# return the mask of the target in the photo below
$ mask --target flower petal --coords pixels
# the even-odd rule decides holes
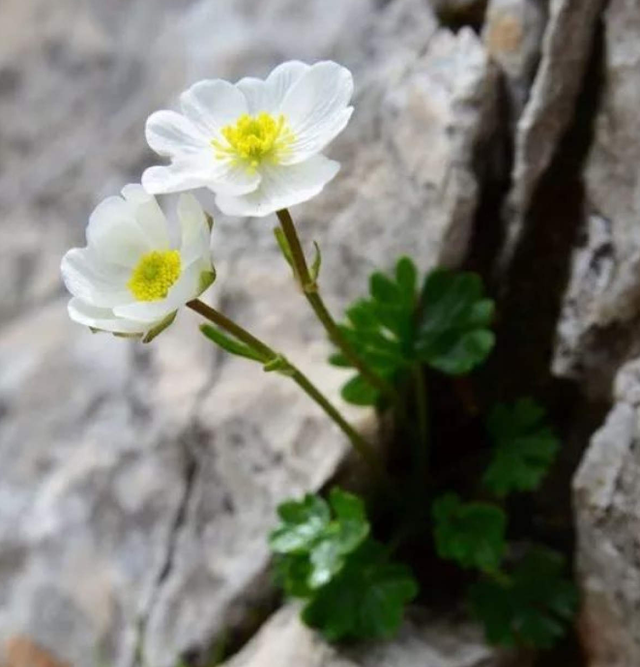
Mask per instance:
[[[310,66],[298,61],[290,61],[280,65],[274,69],[265,81],[251,77],[245,78],[238,82],[237,86],[245,94],[250,114],[255,115],[265,112],[277,115],[280,111],[280,107],[285,96],[292,85],[305,73],[309,70]]]
[[[152,243],[135,220],[135,206],[120,197],[114,196],[103,200],[94,210],[90,217],[86,233],[88,245],[105,262],[127,267],[133,267],[141,255],[153,249]]]
[[[68,305],[68,312],[71,319],[76,322],[93,328],[114,333],[133,334],[138,334],[142,335],[150,327],[147,325],[115,316],[111,309],[97,307],[89,304],[78,298],[72,298]]]
[[[218,79],[201,81],[195,84],[181,95],[180,100],[183,113],[204,134],[211,139],[220,137],[220,129],[225,126],[236,122],[239,116],[249,111],[244,94],[232,84],[226,81]]]
[[[213,156],[208,160],[197,158],[177,158],[170,165],[150,167],[143,172],[142,179],[142,185],[149,194],[158,194],[178,192],[207,186],[211,179]]]
[[[286,163],[296,164],[319,152],[344,129],[353,111],[348,105],[353,93],[353,78],[349,70],[331,61],[325,61],[314,65],[291,86],[282,103],[281,110],[296,138],[290,147],[291,151]]]
[[[341,165],[321,155],[317,155],[300,164],[283,166],[272,165],[263,168],[261,186],[254,192],[243,196],[237,197],[220,194],[216,197],[216,203],[220,210],[227,215],[262,217],[281,209],[306,201],[319,193],[327,183],[335,177]]]
[[[108,265],[103,263],[90,248],[75,248],[68,251],[62,259],[61,268],[62,277],[66,287],[72,295],[80,298],[86,302],[99,307],[112,307],[118,304],[131,302],[133,298],[126,287],[126,282],[129,275],[129,270],[112,264]]]
[[[170,193],[207,187],[214,191],[232,195],[240,195],[253,191],[258,187],[261,177],[259,172],[247,170],[243,165],[238,165],[227,159],[216,159],[214,149],[210,148],[206,153],[174,159],[170,165],[150,167],[142,174],[142,184],[146,191],[153,194]]]
[[[187,155],[207,148],[210,140],[189,120],[182,115],[172,111],[162,110],[154,113],[147,119],[145,130],[147,142],[152,149],[160,155],[171,156]]]
[[[129,184],[123,188],[122,193],[125,200],[134,206],[136,220],[138,224],[142,229],[144,234],[146,234],[156,250],[168,249],[170,245],[166,218],[155,197],[147,193],[140,184]]]
[[[199,260],[204,260],[211,268],[210,240],[211,236],[206,216],[200,204],[193,195],[184,194],[179,197],[178,208],[178,216],[181,227],[181,247],[180,252],[183,269]]]

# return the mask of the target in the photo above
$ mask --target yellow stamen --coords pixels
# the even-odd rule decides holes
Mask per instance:
[[[167,251],[152,251],[142,256],[137,265],[132,271],[130,279],[127,284],[128,288],[139,301],[153,301],[160,300],[166,297],[169,290],[179,277],[181,270],[181,260],[179,251],[175,250]]]
[[[279,163],[288,152],[291,145],[295,138],[294,134],[287,126],[285,117],[281,115],[276,118],[264,111],[255,116],[251,116],[247,114],[240,116],[235,125],[229,125],[223,128],[221,132],[226,141],[212,140],[211,144],[215,148],[217,159],[230,159],[236,163],[243,165],[250,171],[254,171],[264,160],[275,164]]]

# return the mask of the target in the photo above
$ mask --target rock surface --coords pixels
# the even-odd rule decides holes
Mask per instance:
[[[20,636],[74,667],[132,667],[141,641],[148,667],[173,667],[182,652],[201,648],[245,621],[268,596],[265,533],[281,498],[323,485],[344,458],[346,444],[320,411],[284,379],[215,352],[197,332],[193,313],[182,313],[175,325],[149,347],[87,332],[68,321],[58,275],[59,258],[67,247],[81,242],[91,205],[137,175],[150,159],[141,138],[145,116],[156,107],[169,106],[179,90],[198,77],[265,74],[273,63],[288,57],[338,57],[353,66],[358,83],[357,112],[346,134],[330,153],[343,162],[343,173],[323,196],[294,212],[306,243],[316,238],[324,250],[322,284],[331,306],[339,306],[362,292],[372,267],[389,267],[400,253],[412,254],[421,266],[459,262],[465,254],[478,198],[478,158],[495,129],[496,72],[472,31],[442,32],[423,0],[396,0],[379,11],[365,0],[300,3],[289,0],[268,0],[257,13],[254,2],[218,3],[165,0],[152,6],[140,0],[120,6],[11,0],[0,8],[2,151],[10,151],[10,169],[0,169],[0,271],[5,284],[0,309],[0,645],[13,646]],[[333,398],[344,376],[324,363],[329,346],[303,304],[274,246],[270,222],[218,219],[212,243],[219,277],[209,296],[234,318],[285,350]],[[10,29],[22,21],[32,26],[32,38],[22,41]]]
[[[519,119],[516,130],[512,188],[508,198],[507,219],[507,237],[503,251],[502,264],[507,265],[510,261],[524,229],[525,220],[533,195],[542,175],[549,166],[563,134],[571,122],[578,95],[592,50],[596,22],[604,0],[551,0],[549,7],[549,16],[542,44],[541,58],[527,103]]]
[[[228,662],[223,667],[362,667],[528,667],[529,660],[524,656],[487,648],[477,628],[466,623],[429,620],[412,620],[406,622],[398,637],[393,641],[340,651],[330,646],[318,635],[304,626],[298,619],[298,607],[290,604],[275,614],[246,647]]]
[[[602,428],[595,434],[575,479],[574,492],[579,537],[578,568],[583,595],[581,633],[589,660],[589,667],[631,667],[640,663],[640,508],[640,404],[640,359],[636,359],[623,367],[616,379],[614,406]]]
[[[602,395],[607,392],[616,369],[622,361],[638,353],[637,327],[640,316],[640,172],[640,146],[636,138],[640,135],[640,117],[628,110],[640,102],[637,64],[640,58],[640,16],[634,7],[623,1],[612,0],[604,14],[605,30],[604,80],[600,107],[596,120],[595,135],[585,171],[588,222],[583,247],[576,251],[557,348],[555,366],[559,374],[586,381],[594,394]]]

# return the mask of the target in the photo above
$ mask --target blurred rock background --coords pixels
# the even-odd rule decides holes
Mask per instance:
[[[319,198],[294,210],[306,240],[317,239],[323,250],[322,286],[336,308],[362,292],[372,267],[389,267],[400,253],[410,253],[422,267],[464,264],[483,273],[500,302],[502,354],[495,360],[496,391],[541,394],[553,407],[567,443],[558,483],[545,498],[577,525],[577,570],[583,594],[580,634],[588,667],[636,667],[640,662],[640,479],[639,418],[640,208],[640,6],[633,0],[237,0],[3,0],[0,4],[0,535],[0,663],[8,667],[174,667],[182,656],[196,663],[222,642],[246,639],[274,608],[264,536],[280,498],[324,485],[346,456],[342,439],[313,405],[279,378],[217,353],[200,337],[190,312],[149,347],[90,333],[68,321],[58,261],[70,246],[83,244],[85,222],[95,203],[138,176],[154,160],[143,139],[144,120],[152,111],[173,106],[179,92],[199,78],[263,76],[282,59],[337,59],[353,69],[357,86],[355,119],[329,153],[344,164],[340,176]],[[343,376],[323,363],[328,349],[321,331],[306,311],[275,249],[269,220],[233,220],[217,217],[212,249],[220,276],[207,298],[286,351],[335,397]],[[394,645],[341,656],[315,640],[284,607],[229,664],[235,666],[523,667],[529,658],[492,651],[466,622],[412,619]],[[568,478],[581,460],[574,496],[575,520],[570,514]],[[352,412],[365,428],[374,428],[366,413]]]

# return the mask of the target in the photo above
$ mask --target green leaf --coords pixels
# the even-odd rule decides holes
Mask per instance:
[[[260,362],[265,362],[262,356],[244,344],[228,336],[215,327],[208,324],[200,325],[200,330],[207,338],[226,351],[234,355]]]
[[[432,506],[432,515],[434,522],[434,535],[437,553],[443,559],[456,561],[464,569],[474,568],[486,572],[494,572],[499,568],[505,549],[506,514],[498,507],[490,504],[478,502],[463,503],[455,493],[448,493],[436,499]]]
[[[563,577],[564,559],[554,551],[537,546],[528,552],[510,575],[484,579],[471,586],[469,597],[472,612],[484,624],[487,640],[492,643],[508,646],[519,644],[539,648],[550,648],[565,634],[567,624],[575,614],[577,606],[577,593],[573,584]]]
[[[532,491],[538,487],[554,461],[559,450],[559,442],[551,427],[546,423],[546,411],[532,399],[522,399],[511,405],[497,405],[489,416],[487,425],[494,444],[491,462],[483,477],[483,485],[498,497],[503,497],[514,491]]]
[[[341,391],[341,395],[344,400],[349,403],[360,406],[368,406],[376,404],[379,395],[377,389],[368,384],[361,375],[357,375],[345,384]]]
[[[389,562],[383,547],[370,539],[350,555],[346,565],[330,583],[318,590],[303,611],[302,618],[306,624],[320,631],[327,640],[390,638],[396,633],[401,623],[406,605],[417,595],[418,586],[410,570],[405,566]]]
[[[283,557],[278,557],[275,561],[275,575],[276,583],[280,585],[287,596],[297,598],[308,598],[313,594],[313,590],[307,582],[311,574],[311,564],[307,555],[289,554]]]
[[[451,375],[461,375],[469,372],[484,361],[494,346],[495,338],[490,328],[493,319],[494,307],[493,301],[484,297],[484,289],[480,277],[472,273],[456,273],[446,270],[438,269],[428,274],[421,297],[421,311],[416,338],[416,350],[419,358],[428,365],[444,373]]]
[[[379,272],[374,273],[370,279],[370,298],[357,300],[346,311],[347,323],[340,327],[341,334],[357,352],[359,357],[372,371],[385,380],[393,382],[403,375],[415,361],[413,345],[415,311],[418,299],[417,290],[417,269],[409,258],[403,257],[397,263],[393,276],[388,276]],[[382,400],[378,388],[371,386],[359,373],[343,386],[342,395],[345,401],[361,406],[377,405]],[[330,363],[342,367],[353,366],[342,354],[334,354],[330,359]]]
[[[328,505],[321,497],[309,494],[301,501],[288,501],[277,508],[282,523],[270,534],[270,545],[273,552],[282,555],[304,556],[305,563],[285,563],[279,567],[285,570],[289,579],[285,579],[285,590],[303,590],[319,588],[328,582],[342,569],[347,555],[356,549],[368,536],[370,529],[363,502],[356,496],[335,488],[330,493]],[[296,581],[295,577],[303,577],[304,581]]]
[[[277,511],[282,523],[270,534],[269,543],[272,551],[279,554],[296,553],[307,553],[317,539],[321,536],[328,525],[331,517],[329,507],[325,500],[316,495],[308,494],[300,501],[288,501],[280,505]]]

